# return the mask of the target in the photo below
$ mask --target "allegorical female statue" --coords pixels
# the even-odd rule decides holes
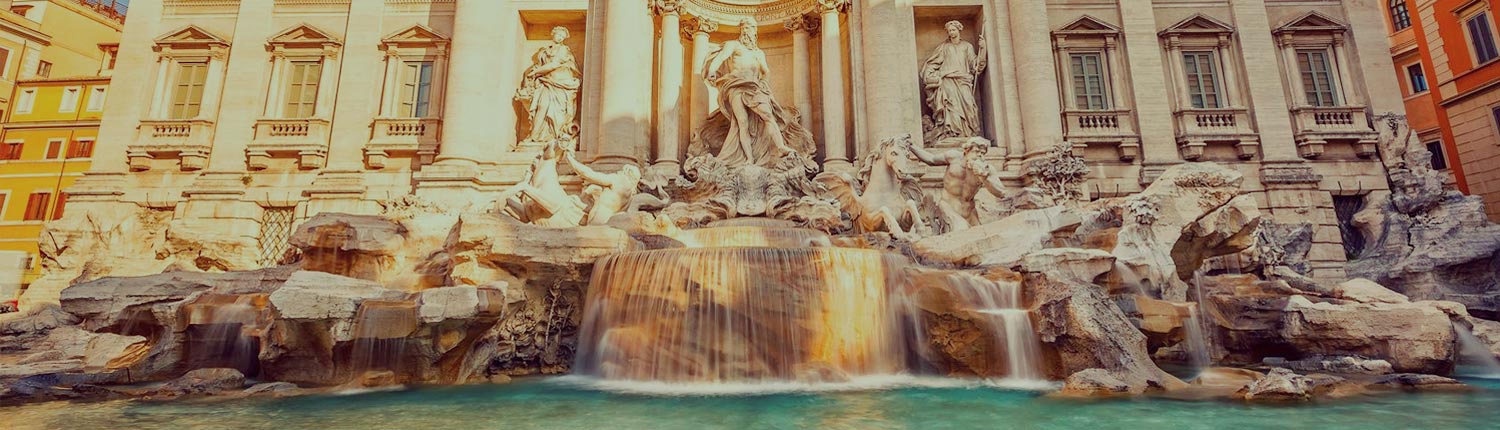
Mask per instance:
[[[765,167],[774,165],[788,154],[811,155],[814,150],[812,135],[798,123],[796,116],[790,113],[773,99],[768,76],[770,72],[764,52],[758,47],[756,23],[748,18],[740,23],[740,38],[726,42],[716,51],[709,54],[704,71],[707,82],[719,90],[719,111],[700,129],[694,146],[705,152],[711,152],[730,166],[752,164]]]
[[[574,142],[578,134],[577,115],[581,72],[569,47],[564,43],[569,36],[569,30],[559,26],[552,30],[552,43],[538,50],[533,59],[535,63],[525,71],[523,81],[517,92],[516,99],[525,103],[531,126],[524,140],[531,143]]]
[[[987,61],[984,36],[980,36],[978,49],[972,44],[962,39],[963,24],[957,21],[951,21],[944,24],[949,38],[937,47],[926,61],[921,73],[926,102],[931,111],[930,128],[925,132],[924,141],[933,144],[945,139],[976,137],[980,135],[980,111],[976,100],[975,83],[978,75],[984,71]]]

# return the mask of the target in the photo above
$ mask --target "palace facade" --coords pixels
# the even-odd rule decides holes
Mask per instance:
[[[752,17],[766,60],[771,93],[814,138],[817,161],[829,170],[848,169],[884,139],[909,133],[920,141],[942,123],[925,74],[937,48],[955,40],[976,45],[968,70],[977,111],[962,116],[993,146],[986,156],[1007,187],[1025,186],[1027,163],[1066,141],[1090,168],[1085,191],[1091,199],[1138,193],[1171,164],[1207,160],[1235,166],[1264,209],[1279,222],[1310,222],[1316,227],[1310,258],[1317,278],[1342,278],[1346,254],[1359,244],[1340,233],[1368,195],[1389,190],[1379,148],[1405,113],[1387,38],[1384,3],[1372,0],[606,0],[133,0],[90,171],[69,190],[69,213],[150,212],[182,229],[215,232],[267,265],[281,257],[290,226],[319,212],[375,213],[407,196],[454,207],[485,204],[523,178],[541,146],[531,141],[534,106],[518,94],[555,53],[569,52],[579,72],[573,128],[562,127],[579,159],[607,172],[628,165],[675,175],[699,129],[720,105],[703,65],[715,48],[740,37],[741,23]],[[937,188],[943,175],[934,169],[922,179]],[[565,111],[550,111],[548,118],[570,118]]]

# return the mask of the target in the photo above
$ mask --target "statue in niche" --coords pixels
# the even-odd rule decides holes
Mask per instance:
[[[793,153],[812,165],[810,156],[815,150],[812,134],[802,127],[797,118],[773,99],[768,77],[770,71],[765,54],[758,46],[756,22],[748,18],[740,22],[740,38],[726,42],[716,51],[710,53],[704,66],[706,82],[719,90],[719,109],[698,131],[688,153],[693,156],[712,154],[730,167],[753,165],[770,168],[779,164],[785,156]]]
[[[943,179],[943,192],[937,203],[939,217],[947,232],[966,229],[980,224],[980,219],[976,204],[976,198],[980,189],[985,189],[997,197],[1005,197],[1004,187],[990,165],[984,158],[991,145],[987,139],[980,137],[971,137],[964,140],[960,149],[937,153],[930,152],[918,145],[910,145],[911,152],[922,162],[931,166],[946,166]]]
[[[524,78],[515,98],[525,104],[530,126],[524,142],[539,144],[557,141],[575,143],[579,130],[577,122],[579,90],[581,86],[581,72],[569,47],[563,43],[569,38],[569,30],[560,26],[552,29],[552,43],[538,50],[533,58],[534,64],[524,72]]]
[[[588,225],[607,225],[610,218],[626,210],[641,187],[642,173],[638,167],[631,165],[624,166],[618,173],[603,173],[592,169],[576,160],[571,149],[564,148],[564,158],[574,171],[588,184],[583,193],[589,206],[584,223]]]
[[[559,181],[558,165],[563,157],[563,152],[556,141],[546,143],[536,156],[527,174],[520,182],[503,192],[497,200],[498,211],[530,224],[551,227],[571,227],[580,225],[585,219],[587,205],[576,197],[568,194]]]
[[[814,179],[829,190],[853,220],[857,231],[864,232],[884,231],[905,239],[913,239],[929,231],[923,219],[920,204],[923,200],[920,183],[906,171],[912,146],[910,134],[882,140],[876,151],[866,156],[860,163],[858,178],[835,172],[823,172]]]
[[[975,137],[980,135],[980,112],[976,97],[975,83],[978,77],[986,68],[987,58],[985,37],[981,34],[979,38],[979,48],[961,38],[961,33],[965,26],[958,21],[949,21],[944,25],[948,35],[947,40],[934,49],[922,68],[921,75],[926,103],[930,110],[930,115],[925,122],[926,127],[924,141],[931,144],[940,142],[945,139]]]

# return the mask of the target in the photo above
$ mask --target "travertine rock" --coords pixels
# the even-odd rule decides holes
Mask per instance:
[[[1054,206],[1047,208],[1023,211],[998,221],[965,230],[922,239],[912,244],[912,249],[922,260],[930,263],[960,266],[985,266],[1008,267],[1015,265],[1027,254],[1043,249],[1046,243],[1052,239],[1055,232],[1072,230],[1083,221],[1076,213],[1062,206]]]
[[[1348,265],[1348,272],[1352,276],[1369,279],[1416,300],[1444,300],[1462,303],[1475,315],[1491,319],[1500,318],[1500,225],[1489,222],[1479,197],[1461,195],[1455,191],[1416,185],[1400,186],[1412,180],[1409,175],[1393,173],[1393,179],[1402,178],[1394,194],[1373,193],[1367,197],[1367,207],[1355,216],[1354,223],[1366,241],[1362,254]]]
[[[1360,278],[1355,278],[1339,284],[1333,288],[1333,297],[1367,304],[1378,303],[1407,303],[1411,301],[1405,296],[1394,292],[1372,281]]]
[[[1138,394],[1143,392],[1141,386],[1125,382],[1129,377],[1123,378],[1116,374],[1100,368],[1090,368],[1073,373],[1065,379],[1063,388],[1058,392],[1058,396],[1071,397],[1103,397]]]
[[[403,274],[398,265],[402,260],[406,231],[402,225],[380,216],[365,216],[335,213],[323,213],[315,216],[297,227],[289,239],[289,244],[301,252],[301,267],[306,270],[323,272],[384,283]]]
[[[1031,260],[1048,264],[1040,266],[1023,266],[1025,287],[1034,299],[1038,321],[1036,327],[1051,368],[1046,372],[1057,379],[1090,368],[1102,369],[1131,387],[1130,392],[1140,392],[1149,389],[1172,389],[1184,386],[1183,382],[1161,370],[1151,359],[1146,348],[1146,337],[1132,325],[1122,312],[1103,292],[1103,288],[1088,282],[1109,269],[1097,263],[1104,251],[1066,250],[1058,254],[1075,260],[1052,258]]]
[[[1244,387],[1236,394],[1237,398],[1248,401],[1267,401],[1271,402],[1304,401],[1311,400],[1313,395],[1314,382],[1311,378],[1297,374],[1284,368],[1274,368],[1263,377],[1250,383]]]
[[[1391,363],[1394,371],[1445,374],[1451,371],[1455,362],[1454,333],[1447,314],[1433,306],[1423,303],[1389,304],[1351,304],[1315,303],[1302,296],[1293,296],[1288,299],[1282,318],[1281,335],[1286,342],[1305,354],[1338,355],[1355,355],[1385,359]]]
[[[1377,375],[1393,373],[1393,369],[1389,361],[1350,356],[1325,357],[1321,356],[1313,356],[1302,359],[1289,361],[1281,358],[1265,358],[1264,364],[1275,367],[1282,367],[1298,371],[1309,372],[1322,372],[1342,374],[1364,374]]]
[[[297,320],[346,320],[354,318],[361,302],[368,300],[397,300],[405,298],[406,294],[400,291],[388,289],[373,282],[318,272],[300,271],[291,275],[282,286],[269,295],[269,300],[280,319]]]

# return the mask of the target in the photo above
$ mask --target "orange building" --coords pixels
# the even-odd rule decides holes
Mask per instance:
[[[1386,6],[1391,30],[1392,54],[1397,73],[1401,78],[1411,127],[1434,154],[1435,167],[1451,170],[1456,185],[1462,192],[1483,196],[1491,219],[1500,221],[1500,28],[1497,23],[1495,6],[1500,0],[1387,0]]]

